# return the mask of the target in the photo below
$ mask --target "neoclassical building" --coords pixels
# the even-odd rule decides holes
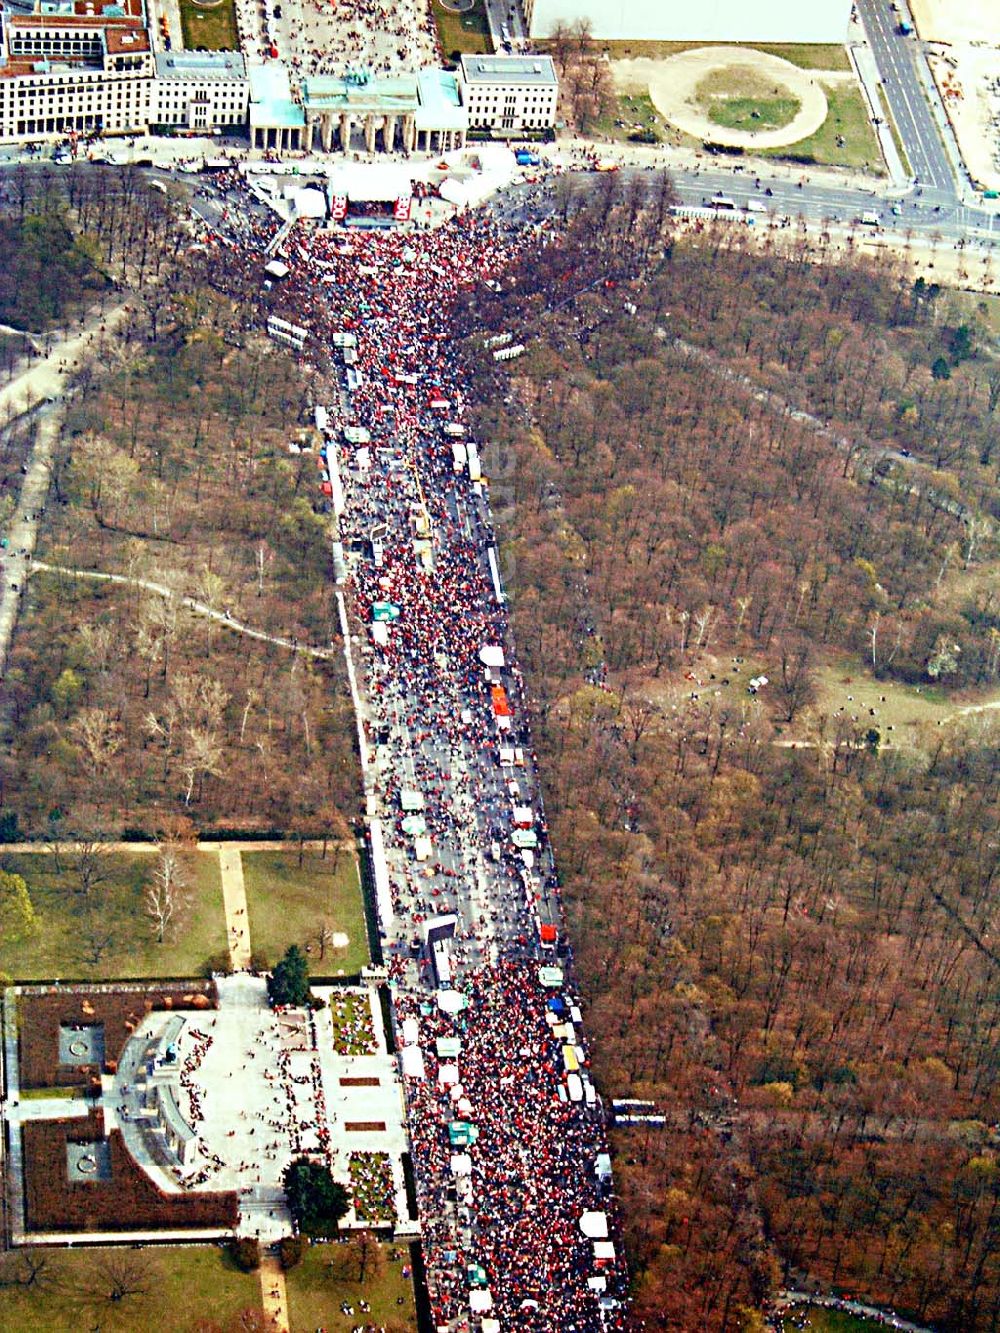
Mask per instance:
[[[346,154],[354,147],[368,151],[441,151],[464,146],[468,121],[457,76],[445,70],[425,69],[417,72],[375,78],[365,71],[349,72],[342,77],[322,76],[305,79],[300,88],[305,121],[304,147],[330,152],[336,146]],[[362,141],[354,144],[355,131]]]

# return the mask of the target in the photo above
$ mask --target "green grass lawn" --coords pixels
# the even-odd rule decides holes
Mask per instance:
[[[871,1330],[885,1326],[860,1317],[815,1306],[805,1307],[798,1307],[794,1323],[792,1318],[785,1318],[784,1323],[785,1333],[790,1333],[803,1327],[813,1333],[867,1333]],[[804,1325],[800,1322],[803,1314],[808,1321]]]
[[[245,852],[242,856],[248,906],[251,945],[254,955],[274,964],[292,942],[307,950],[313,975],[353,974],[370,961],[358,871],[353,853],[328,851],[324,860],[318,851],[306,851],[300,869],[298,852]],[[349,944],[343,949],[326,945],[324,957],[320,958],[319,933],[322,927],[348,935]]]
[[[185,49],[236,50],[239,44],[234,0],[224,0],[215,7],[205,8],[189,0],[180,0],[181,23]]]
[[[180,1333],[192,1328],[198,1319],[228,1329],[241,1311],[260,1307],[260,1287],[257,1275],[238,1272],[223,1249],[213,1246],[155,1247],[135,1251],[129,1248],[55,1249],[44,1252],[45,1266],[37,1283],[29,1287],[5,1284],[0,1309],[0,1333],[65,1333],[72,1329],[120,1330],[124,1333],[153,1328]],[[128,1264],[127,1276],[144,1289],[114,1301],[107,1299],[110,1286],[105,1268],[107,1263]],[[22,1274],[22,1256],[11,1252],[0,1259],[4,1279]]]
[[[713,123],[724,127],[750,131],[779,129],[791,123],[801,107],[801,102],[785,87],[773,79],[760,74],[750,66],[733,66],[725,69],[712,71],[699,82],[696,91],[697,103]]]
[[[359,1323],[394,1324],[415,1330],[416,1322],[411,1281],[402,1277],[402,1267],[409,1262],[408,1249],[395,1250],[401,1257],[395,1260],[388,1258],[394,1247],[385,1245],[381,1247],[384,1257],[383,1272],[362,1284],[344,1280],[340,1274],[347,1261],[347,1245],[324,1243],[307,1247],[302,1264],[289,1272],[286,1278],[291,1333],[312,1333],[321,1326],[329,1333],[337,1333],[357,1327]],[[343,1301],[355,1306],[354,1316],[341,1314],[340,1306]],[[358,1303],[362,1298],[371,1305],[371,1313],[360,1314]]]
[[[436,0],[432,0],[432,11],[442,51],[446,60],[450,60],[454,51],[471,54],[491,54],[493,49],[483,0],[475,0],[474,6],[468,13],[459,14],[447,9]]]
[[[804,154],[811,155],[817,163],[835,165],[868,171],[874,174],[885,174],[877,139],[868,117],[867,107],[860,89],[855,85],[848,86],[824,84],[828,105],[828,115],[822,126],[812,135],[785,148],[762,150],[764,155],[774,157]]]
[[[184,852],[186,902],[167,931],[165,942],[159,945],[144,899],[156,857],[148,853],[107,855],[105,879],[93,885],[87,895],[79,891],[79,873],[73,866],[73,853],[9,855],[0,857],[2,867],[25,877],[37,916],[36,935],[16,945],[0,946],[0,971],[18,980],[49,979],[108,979],[204,975],[211,959],[226,950],[225,919],[216,853]]]
[[[741,45],[749,54],[756,50],[777,56],[801,68],[837,71],[846,71],[851,68],[845,47],[835,44],[746,44],[711,42],[671,42],[623,40],[597,42],[601,50],[607,50],[612,60],[645,57],[653,59],[663,59],[686,51],[721,45]],[[546,43],[541,42],[538,46],[544,50]]]
[[[661,140],[671,137],[674,133],[656,110],[647,92],[639,91],[618,95],[614,110],[594,123],[593,133],[608,136],[617,141],[627,142],[629,134],[636,131],[637,127],[655,132]]]

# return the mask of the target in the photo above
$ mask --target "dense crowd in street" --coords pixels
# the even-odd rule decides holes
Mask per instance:
[[[417,1019],[427,1077],[407,1079],[408,1111],[431,1300],[437,1322],[469,1316],[469,1265],[481,1265],[501,1326],[572,1331],[619,1327],[624,1276],[620,1245],[600,1266],[579,1221],[588,1210],[609,1211],[609,1180],[596,1161],[607,1150],[599,1107],[567,1095],[563,1057],[540,967],[572,963],[567,949],[540,945],[540,926],[559,922],[558,892],[527,728],[523,683],[511,656],[506,600],[486,556],[497,549],[484,488],[457,463],[451,442],[468,430],[463,372],[452,335],[451,312],[457,292],[517,261],[534,235],[484,214],[460,216],[434,232],[295,234],[283,251],[291,269],[274,313],[310,331],[309,358],[353,332],[351,391],[342,370],[329,402],[328,465],[342,480],[347,507],[339,523],[350,566],[350,611],[368,635],[378,612],[390,607],[384,630],[363,647],[364,728],[375,760],[372,787],[386,827],[386,854],[395,920],[386,931],[397,1019]],[[459,917],[450,951],[453,986],[464,995],[464,1012],[451,1016],[429,1003],[430,959],[410,960],[408,944],[427,917],[450,910]],[[479,1140],[469,1146],[472,1188],[456,1189],[448,1124],[459,1112],[477,1128]],[[434,1041],[442,1035],[461,1038],[459,1088],[439,1085]],[[419,856],[404,824],[403,790],[420,793],[420,826],[431,850]],[[512,808],[532,807],[531,851],[513,840]],[[241,252],[249,280],[263,246]],[[368,443],[347,442],[345,426],[369,432]],[[502,766],[501,747],[521,757]],[[497,689],[505,701],[502,721],[497,713]],[[484,666],[484,647],[497,665]]]

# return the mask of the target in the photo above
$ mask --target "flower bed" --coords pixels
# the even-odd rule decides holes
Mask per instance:
[[[330,995],[329,1006],[333,1029],[334,1049],[339,1053],[349,1055],[373,1055],[379,1053],[368,995],[351,992],[341,995]]]
[[[358,1153],[350,1153],[349,1166],[351,1194],[356,1216],[359,1220],[376,1223],[395,1221],[394,1186],[390,1156],[384,1153]]]

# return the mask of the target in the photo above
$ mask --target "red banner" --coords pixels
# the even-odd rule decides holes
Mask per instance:
[[[342,220],[347,215],[348,201],[346,194],[336,194],[332,196],[331,207],[331,218],[336,221]]]
[[[411,209],[411,196],[408,194],[397,198],[394,209],[394,217],[396,221],[401,222],[409,220]]]

